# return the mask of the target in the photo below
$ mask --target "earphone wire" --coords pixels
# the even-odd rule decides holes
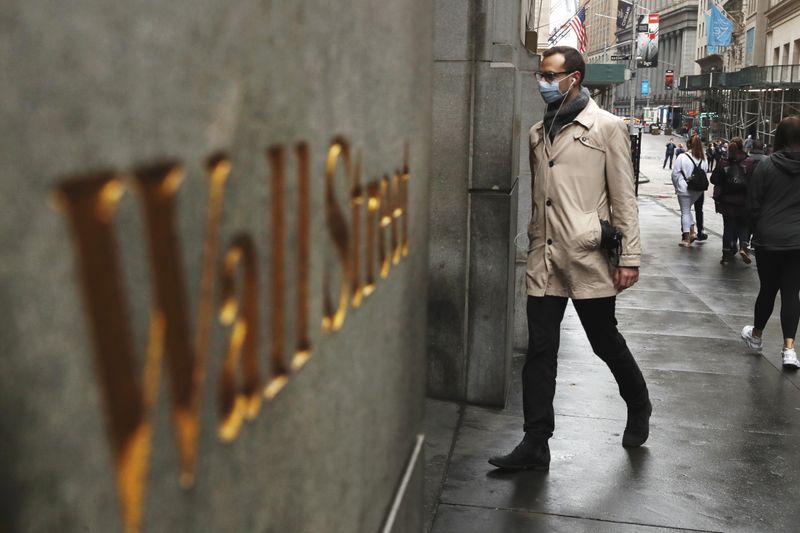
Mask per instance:
[[[566,94],[565,94],[559,106],[548,130],[546,134],[548,141],[550,138],[550,133],[558,115],[560,111],[566,100]],[[567,93],[571,90],[573,85],[575,81],[574,76]]]

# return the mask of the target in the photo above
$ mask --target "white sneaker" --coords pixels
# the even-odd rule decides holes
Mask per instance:
[[[800,362],[798,360],[796,352],[794,348],[782,348],[782,361],[784,367],[796,369],[800,368]]]
[[[753,336],[753,326],[748,325],[742,329],[741,336],[748,348],[754,352],[761,352],[763,342],[761,338]]]

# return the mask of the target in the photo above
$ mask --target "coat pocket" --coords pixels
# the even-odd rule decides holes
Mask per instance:
[[[594,250],[599,248],[601,240],[601,231],[600,220],[597,211],[592,211],[579,214],[575,217],[579,222],[576,241],[576,246],[580,251]]]

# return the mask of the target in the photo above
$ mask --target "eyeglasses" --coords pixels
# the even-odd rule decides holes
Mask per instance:
[[[556,72],[546,72],[536,71],[535,75],[538,81],[544,80],[547,82],[551,82],[555,80],[556,76],[570,73],[568,71]]]

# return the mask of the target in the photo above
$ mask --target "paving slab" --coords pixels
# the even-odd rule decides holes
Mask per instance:
[[[519,418],[470,406],[465,413],[441,498],[442,504],[459,504],[662,527],[715,531],[793,531],[800,516],[800,510],[794,505],[779,505],[775,502],[794,502],[794,494],[800,480],[800,470],[795,459],[800,451],[800,440],[772,434],[710,428],[702,430],[670,425],[659,427],[645,447],[629,450],[620,446],[620,421],[561,416],[557,433],[550,441],[552,460],[549,472],[504,473],[487,467],[487,453],[506,450],[519,439]]]
[[[444,476],[460,414],[460,406],[456,403],[437,400],[429,398],[425,401],[424,433],[425,437],[424,453],[425,459],[425,470],[424,509],[426,518],[423,531],[430,531],[438,502]]]
[[[552,464],[549,472],[501,473],[487,463],[488,456],[512,450],[522,436],[521,370],[526,355],[517,353],[512,361],[512,380],[504,409],[463,406],[457,430],[444,429],[454,436],[432,521],[434,533],[573,531],[582,532],[674,531],[797,532],[800,514],[795,495],[800,479],[800,374],[781,368],[780,299],[766,328],[763,354],[751,354],[739,337],[743,325],[752,323],[753,306],[758,290],[757,269],[738,260],[720,266],[722,224],[709,197],[705,207],[708,240],[689,249],[679,247],[679,213],[668,174],[650,154],[642,169],[652,181],[641,186],[639,200],[643,250],[640,282],[617,298],[618,325],[646,377],[654,405],[650,438],[644,447],[626,451],[620,443],[627,413],[615,382],[604,363],[594,355],[572,304],[567,305],[562,326],[555,402],[556,430],[551,442]],[[663,138],[645,142],[645,148],[663,150]]]
[[[458,505],[441,505],[437,522],[433,533],[482,533],[493,532],[516,533],[655,533],[681,531],[673,528],[652,527],[640,524],[632,524],[527,512],[503,509],[487,509]]]

